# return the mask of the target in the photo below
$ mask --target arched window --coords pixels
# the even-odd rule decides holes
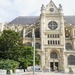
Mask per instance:
[[[60,41],[58,41],[58,46],[60,43]]]
[[[32,46],[32,43],[30,42],[25,43],[26,46]]]
[[[51,41],[48,40],[48,46],[50,43],[49,42]]]
[[[71,55],[69,55],[68,60],[68,65],[75,65],[75,56]]]
[[[31,32],[27,34],[26,37],[31,38],[32,37],[32,33]]]
[[[20,33],[21,37],[23,37],[23,31],[22,29]]]
[[[72,28],[65,28],[65,36],[66,38],[70,38],[71,36],[71,30],[70,29]]]
[[[52,44],[52,39],[50,42],[51,46]]]
[[[50,55],[50,58],[57,59],[58,57],[57,53],[56,52],[52,52]]]
[[[36,49],[40,49],[41,47],[40,43],[36,43],[35,46]]]
[[[53,21],[52,21],[48,23],[48,27],[52,30],[55,30],[58,26],[57,22]]]
[[[35,32],[35,36],[36,38],[40,38],[40,29],[36,29]]]
[[[70,43],[66,43],[66,48],[65,46],[66,50],[72,50],[72,45]]]
[[[55,41],[53,39],[53,44],[55,44]]]
[[[55,42],[56,46],[57,44],[57,39]]]

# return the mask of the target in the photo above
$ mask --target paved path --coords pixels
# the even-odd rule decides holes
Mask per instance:
[[[35,72],[35,75],[75,75],[75,73],[73,74],[65,73],[61,73],[57,72],[59,73],[51,72]],[[18,73],[13,74],[13,73],[9,75],[33,75],[33,72],[23,72],[21,73],[22,72]],[[7,74],[0,73],[0,75],[5,75]]]
[[[36,72],[35,75],[75,75],[75,72],[74,74],[64,73],[60,73],[48,72]],[[26,74],[26,73],[22,75],[33,75],[33,73],[28,73]]]

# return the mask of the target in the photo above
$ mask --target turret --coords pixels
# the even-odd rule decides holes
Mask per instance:
[[[41,9],[41,14],[44,13],[45,13],[45,7],[43,3]]]
[[[59,4],[59,13],[62,14],[63,14],[63,11],[62,6],[63,5]]]

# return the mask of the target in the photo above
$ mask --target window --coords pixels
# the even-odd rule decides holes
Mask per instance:
[[[35,36],[36,38],[40,38],[40,29],[36,29],[35,32]]]
[[[21,31],[20,34],[21,32],[21,37],[23,37],[23,30],[21,30]]]
[[[71,28],[65,28],[65,38],[71,38]]]
[[[66,43],[66,48],[65,46],[66,50],[72,50],[72,45],[70,43]]]
[[[48,27],[52,30],[55,30],[58,26],[57,22],[53,21],[52,21],[48,23]]]
[[[58,57],[58,56],[56,52],[52,52],[50,55],[50,59],[51,58],[57,59]]]
[[[60,41],[58,41],[58,44],[60,44]]]
[[[68,65],[75,65],[75,56],[71,55],[69,55],[68,60]]]
[[[36,49],[40,49],[41,47],[40,43],[36,43],[35,46]]]
[[[49,41],[48,39],[48,43],[49,45]]]
[[[48,45],[60,45],[60,41],[58,40],[48,40]]]
[[[57,41],[55,41],[55,44],[57,44]]]
[[[59,38],[59,34],[48,34],[48,38]]]
[[[27,34],[26,37],[31,38],[32,37],[32,33],[31,32]]]
[[[51,39],[50,44],[52,44],[52,40]]]
[[[24,44],[27,46],[32,46],[31,42],[28,42]]]
[[[55,44],[55,41],[53,39],[53,44]]]

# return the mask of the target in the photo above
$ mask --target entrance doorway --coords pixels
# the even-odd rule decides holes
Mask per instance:
[[[53,71],[55,70],[55,65],[57,68],[58,71],[58,62],[50,62],[50,70]]]
[[[53,71],[54,71],[54,67],[53,62],[50,62],[50,70]]]
[[[55,65],[57,68],[58,71],[58,62],[55,62]]]

